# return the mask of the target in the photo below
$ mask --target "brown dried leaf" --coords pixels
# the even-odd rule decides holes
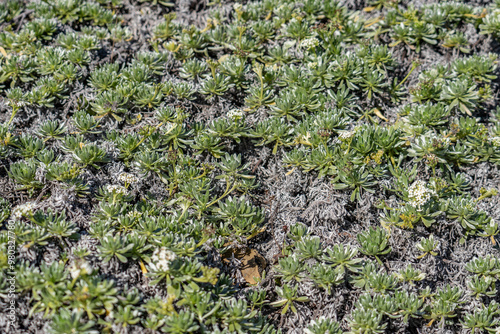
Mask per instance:
[[[240,269],[243,277],[248,284],[258,284],[257,280],[261,278],[261,272],[265,269],[266,265],[266,261],[264,257],[258,253],[255,249],[251,249],[247,247],[236,249],[232,248],[223,254],[223,260],[225,263],[229,263],[229,259],[233,256],[240,261],[241,261],[242,265]]]

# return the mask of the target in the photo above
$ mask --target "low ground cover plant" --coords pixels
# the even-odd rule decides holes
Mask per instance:
[[[2,332],[23,333],[353,333],[495,333],[500,331],[498,225],[498,200],[500,152],[500,109],[497,102],[500,25],[500,2],[375,0],[369,1],[268,0],[262,1],[8,0],[0,4],[0,295]],[[5,310],[14,301],[16,317],[10,321]],[[15,294],[6,284],[15,272]]]

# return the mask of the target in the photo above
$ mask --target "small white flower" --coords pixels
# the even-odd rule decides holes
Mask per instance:
[[[127,193],[127,192],[126,188],[120,185],[108,185],[107,184],[106,189],[109,193],[121,195],[126,195]]]
[[[8,100],[7,99],[6,104],[12,107],[17,107],[19,108],[24,106],[28,104],[24,101]]]
[[[75,279],[81,275],[87,275],[92,273],[93,269],[91,265],[85,260],[80,260],[73,262],[69,268],[70,273],[73,279]]]
[[[19,219],[23,217],[25,217],[32,214],[34,209],[35,209],[35,204],[32,202],[29,202],[22,204],[15,207],[12,211],[12,215],[14,219]]]
[[[344,140],[351,138],[354,134],[352,131],[346,131],[341,133],[340,133],[339,137]]]
[[[317,67],[318,63],[316,62],[311,62],[306,65],[311,69],[313,69]]]
[[[88,274],[92,273],[93,269],[89,262],[85,261],[83,261],[80,265],[80,267],[82,271],[84,274]]]
[[[139,178],[133,174],[124,172],[120,174],[119,173],[118,180],[120,181],[129,184],[137,183],[139,180]]]
[[[142,213],[140,211],[134,210],[129,212],[128,211],[127,216],[132,217],[133,217],[137,218],[142,216]]]
[[[498,147],[500,147],[500,137],[497,136],[495,137],[490,138],[491,143],[495,146]]]
[[[350,131],[344,131],[339,134],[339,139],[343,141],[345,141],[349,139],[355,135],[357,129],[356,128]]]
[[[74,262],[70,267],[69,270],[72,278],[75,279],[80,276],[80,270]]]
[[[425,182],[421,180],[416,180],[409,188],[408,193],[410,201],[407,203],[410,205],[418,209],[418,210],[429,201],[432,196],[436,194],[434,190],[428,188]]]
[[[152,261],[151,265],[154,270],[159,271],[168,271],[170,263],[176,258],[176,254],[171,251],[166,249],[165,247],[161,247],[161,248],[155,250],[155,251],[151,257]]]
[[[318,39],[313,37],[314,38],[309,38],[304,40],[301,42],[301,46],[306,49],[310,49],[315,47],[320,44]]]
[[[230,118],[236,119],[240,119],[244,116],[244,112],[242,110],[238,109],[233,109],[229,111],[228,110],[227,116]]]

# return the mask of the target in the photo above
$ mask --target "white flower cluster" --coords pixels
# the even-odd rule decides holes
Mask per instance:
[[[431,196],[435,195],[435,191],[427,187],[425,182],[421,180],[416,180],[409,188],[409,200],[408,204],[418,209],[419,209],[428,202]]]
[[[127,193],[127,192],[126,188],[120,185],[107,185],[106,188],[106,190],[110,193],[122,195],[126,195]]]
[[[313,69],[317,67],[318,63],[316,62],[310,62],[306,65],[311,69]]]
[[[169,265],[171,261],[175,260],[176,256],[176,254],[171,251],[166,249],[165,247],[161,247],[161,248],[155,250],[152,257],[152,263],[151,265],[155,271],[166,271],[169,269]]]
[[[128,211],[127,216],[128,216],[132,218],[138,218],[142,216],[142,213],[141,212],[136,210],[133,210],[129,212]]]
[[[24,106],[28,104],[24,101],[16,100],[8,100],[7,99],[6,104],[12,107],[17,107],[19,108]]]
[[[306,49],[310,49],[315,47],[320,44],[318,39],[313,37],[313,38],[304,39],[301,43],[302,44],[300,45]]]
[[[93,269],[91,265],[85,260],[79,260],[81,261],[76,261],[72,263],[72,264],[69,268],[70,273],[73,279],[75,279],[81,275],[87,275],[92,273]]]
[[[244,116],[244,112],[242,110],[238,109],[233,109],[229,111],[228,111],[227,115],[229,118],[238,119],[242,118]]]
[[[496,136],[497,137],[491,137],[490,140],[493,145],[497,147],[500,147],[500,137]]]
[[[339,134],[339,138],[340,140],[345,141],[350,138],[353,137],[357,130],[357,128],[352,129],[354,130],[348,131],[344,131]]]
[[[35,209],[35,204],[32,202],[29,202],[22,204],[15,207],[12,211],[12,215],[14,219],[19,219],[28,215],[28,214],[32,214],[34,209]]]
[[[139,180],[139,178],[133,174],[124,172],[120,174],[119,173],[118,180],[120,181],[129,184],[137,183]]]

